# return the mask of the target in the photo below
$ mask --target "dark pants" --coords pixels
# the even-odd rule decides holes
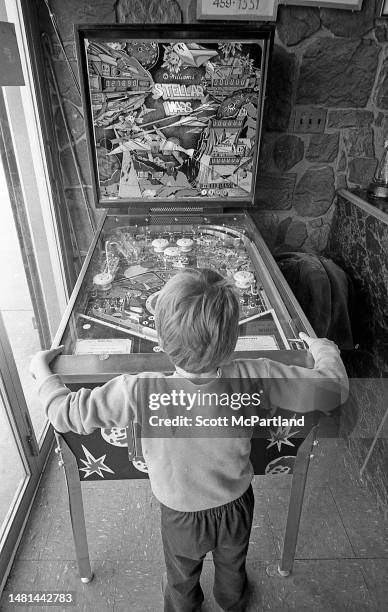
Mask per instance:
[[[242,612],[246,608],[247,590],[247,579],[245,566],[254,509],[254,496],[251,485],[241,497],[225,505],[197,512],[181,512],[175,511],[161,504],[161,529],[167,573],[167,584],[164,597],[164,612],[199,612],[204,597],[199,581],[204,559],[207,552],[212,551],[215,570],[215,575],[213,591],[215,599],[222,609],[229,612]]]

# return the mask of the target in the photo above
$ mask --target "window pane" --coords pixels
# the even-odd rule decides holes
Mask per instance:
[[[16,495],[27,474],[23,463],[11,428],[8,420],[4,403],[4,399],[1,393],[1,385],[0,387],[0,535],[5,525],[5,519],[9,511],[13,506],[17,499]]]
[[[0,292],[0,309],[14,357],[36,435],[39,436],[45,422],[45,416],[37,398],[29,371],[29,364],[33,354],[41,348],[39,335],[35,325],[34,313],[20,246],[16,230],[2,164],[0,162],[0,226],[1,230],[0,253],[0,276],[3,288]]]

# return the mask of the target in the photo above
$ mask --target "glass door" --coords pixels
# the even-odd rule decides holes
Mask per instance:
[[[48,426],[40,405],[29,371],[29,363],[34,353],[39,350],[51,346],[52,332],[50,325],[50,310],[38,253],[44,252],[45,266],[50,260],[50,252],[43,241],[38,244],[34,239],[34,231],[29,206],[33,209],[34,215],[41,205],[34,189],[36,185],[36,176],[30,172],[23,174],[26,164],[32,161],[32,151],[29,147],[28,132],[22,105],[18,108],[18,101],[14,87],[4,88],[0,92],[0,200],[2,204],[0,208],[0,276],[2,288],[0,292],[0,311],[2,318],[3,341],[10,346],[11,351],[7,359],[13,380],[20,388],[26,408],[26,419],[30,425],[36,453],[45,455],[44,447]],[[21,135],[24,131],[23,155],[18,148],[18,139]],[[31,156],[29,160],[24,157],[27,150]],[[56,285],[49,283],[49,291]],[[51,269],[51,278],[55,272]],[[58,304],[55,309],[60,312]]]
[[[0,593],[4,583],[18,543],[23,531],[23,527],[41,474],[43,455],[39,453],[23,392],[17,373],[16,366],[6,332],[1,313],[0,314]],[[45,450],[47,455],[48,446]]]
[[[0,0],[0,22],[12,21],[15,26],[23,78],[11,86],[7,74],[4,83],[0,83],[0,310],[0,593],[5,581],[35,494],[53,438],[53,434],[39,401],[29,370],[30,361],[34,353],[42,348],[48,348],[58,326],[68,298],[61,250],[58,237],[59,228],[52,193],[37,106],[37,102],[19,2]]]
[[[4,289],[0,293],[0,310],[9,341],[12,347],[14,359],[29,408],[30,415],[38,439],[41,435],[45,424],[45,419],[36,397],[32,380],[29,374],[29,363],[33,354],[39,350],[45,342],[45,338],[39,333],[38,324],[36,319],[20,245],[4,173],[3,166],[0,162],[0,200],[2,204],[0,208],[0,226],[1,230],[0,251],[0,276]]]

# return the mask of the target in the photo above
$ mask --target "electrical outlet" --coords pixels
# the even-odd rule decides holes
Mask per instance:
[[[293,124],[293,131],[297,133],[320,133],[324,132],[325,124],[326,123],[327,109],[323,108],[309,107],[294,107]]]

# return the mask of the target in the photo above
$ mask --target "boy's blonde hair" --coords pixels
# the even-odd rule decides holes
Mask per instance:
[[[234,350],[238,335],[239,307],[237,296],[233,285],[213,270],[205,269],[183,271],[173,276],[161,291],[156,304],[155,318],[156,328],[162,348],[174,364],[189,372],[200,373],[209,371],[227,362]]]

